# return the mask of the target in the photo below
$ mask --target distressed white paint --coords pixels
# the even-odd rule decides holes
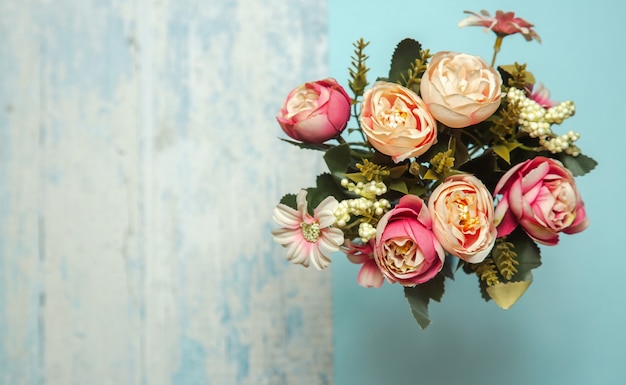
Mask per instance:
[[[287,92],[300,82],[326,76],[326,2],[294,4],[280,0],[216,2],[184,0],[108,0],[0,1],[0,385],[43,384],[332,384],[332,340],[329,273],[297,268],[284,262],[284,251],[271,242],[271,211],[281,195],[312,184],[322,166],[318,154],[297,150],[277,141],[280,131],[272,118]]]

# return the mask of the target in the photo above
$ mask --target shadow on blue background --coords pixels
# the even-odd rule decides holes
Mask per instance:
[[[483,33],[480,27],[457,28],[458,21],[465,17],[462,10],[510,10],[532,22],[543,43],[527,42],[519,35],[506,38],[497,64],[528,63],[528,69],[551,90],[553,101],[575,100],[577,114],[557,129],[578,131],[582,136],[578,143],[584,153],[595,158],[601,164],[593,172],[577,179],[592,224],[584,233],[562,236],[559,246],[542,248],[543,265],[534,272],[534,282],[521,300],[508,311],[501,310],[492,302],[486,303],[480,298],[476,277],[458,273],[455,281],[448,283],[442,303],[431,303],[431,326],[422,332],[413,319],[400,286],[385,283],[382,289],[364,289],[356,284],[358,268],[338,253],[333,261],[335,357],[335,381],[336,385],[423,384],[556,384],[579,385],[624,383],[626,350],[626,302],[623,297],[626,292],[626,262],[620,240],[625,239],[620,224],[626,215],[623,193],[625,173],[622,158],[626,136],[625,121],[626,59],[626,25],[621,21],[626,5],[612,1],[589,1],[574,3],[564,0],[515,2],[509,1],[371,1],[329,0],[330,74],[347,87],[347,73],[353,42],[361,37],[372,42],[368,48],[370,80],[386,75],[394,45],[406,36],[417,39],[432,52],[447,50],[468,52],[490,60],[495,35]]]

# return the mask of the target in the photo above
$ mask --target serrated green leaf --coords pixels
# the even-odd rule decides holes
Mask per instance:
[[[350,146],[347,144],[342,144],[329,149],[325,153],[323,157],[327,165],[329,170],[333,175],[341,177],[344,175],[350,165],[352,158],[350,152]]]
[[[326,197],[331,196],[335,197],[339,201],[346,199],[345,190],[341,188],[334,177],[326,172],[318,176],[316,180],[316,187],[307,188],[307,196],[308,210],[309,214],[313,214],[313,211]]]
[[[297,209],[296,194],[291,194],[291,193],[283,196],[280,201],[281,204],[284,204],[294,209]]]
[[[532,269],[538,268],[541,264],[541,259],[540,250],[536,243],[520,228],[518,228],[506,237],[506,241],[510,242],[514,245],[513,250],[517,255],[516,259],[520,264],[516,266],[517,271],[510,281],[527,281]]]
[[[392,190],[400,192],[406,194],[410,193],[409,192],[406,182],[402,180],[393,180],[388,186],[390,190]]]
[[[304,149],[323,151],[327,151],[328,149],[333,147],[334,146],[322,143],[306,143],[289,140],[290,139],[278,138],[281,140],[297,147]]]
[[[408,301],[413,315],[422,330],[423,329],[427,328],[431,322],[429,318],[428,305],[431,299],[440,302],[444,293],[444,285],[445,277],[442,273],[438,273],[434,278],[429,281],[414,287],[405,287],[404,290],[405,296]]]
[[[592,158],[583,154],[581,154],[575,157],[571,155],[565,153],[561,153],[558,158],[564,165],[567,168],[571,171],[574,176],[580,176],[584,175],[592,170],[596,167],[598,163]]]
[[[426,292],[430,299],[440,302],[443,296],[445,289],[445,277],[443,273],[438,273],[435,277],[428,281],[418,286],[419,287]]]
[[[405,296],[409,303],[412,313],[414,317],[421,329],[425,329],[429,326],[431,322],[429,318],[428,309],[429,298],[428,294],[424,291],[418,286],[411,288],[405,287],[404,290]]]
[[[415,62],[415,60],[420,58],[421,45],[418,41],[408,38],[403,40],[397,45],[392,58],[388,81],[394,83],[402,80],[402,75],[407,73],[408,69],[411,69],[411,64]]]

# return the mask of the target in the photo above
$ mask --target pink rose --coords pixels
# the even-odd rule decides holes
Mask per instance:
[[[291,91],[280,110],[277,117],[278,124],[288,136],[299,141],[311,143],[321,143],[338,136],[342,132],[350,118],[351,99],[343,88],[332,78],[302,84]]]
[[[378,223],[375,248],[375,260],[381,272],[391,283],[398,282],[405,286],[414,286],[429,281],[442,269],[445,255],[444,251],[431,230],[431,219],[427,208],[421,198],[413,195],[405,195],[400,200],[397,206],[385,214]]]
[[[519,223],[526,233],[537,242],[546,245],[557,245],[559,238],[558,233],[563,232],[569,234],[577,233],[584,230],[589,224],[581,197],[576,187],[573,175],[558,160],[539,156],[517,165],[510,169],[500,180],[495,189],[494,194],[502,194],[502,198],[496,207],[495,214],[499,237],[510,234]]]
[[[474,26],[481,26],[485,27],[487,31],[491,30],[499,36],[504,36],[518,33],[522,34],[527,41],[534,39],[540,42],[541,40],[539,36],[532,28],[534,25],[522,18],[516,17],[515,16],[514,12],[504,12],[500,10],[496,10],[496,14],[493,18],[488,11],[482,10],[480,14],[469,11],[463,11],[467,14],[471,14],[465,19],[461,20],[458,24],[459,27]]]
[[[471,175],[461,174],[449,177],[433,191],[429,199],[428,207],[433,219],[433,231],[436,237],[446,251],[470,263],[481,263],[491,250],[495,242],[497,233],[494,223],[494,214],[493,199],[490,192],[479,179]]]
[[[360,119],[363,131],[374,148],[384,154],[391,156],[394,162],[398,163],[408,158],[416,157],[426,152],[437,140],[437,129],[436,122],[428,111],[424,103],[417,94],[409,89],[394,83],[379,81],[364,93]]]
[[[377,288],[381,287],[384,281],[384,278],[376,263],[374,256],[374,239],[370,239],[367,243],[355,243],[350,240],[346,240],[342,248],[349,260],[351,262],[355,264],[363,264],[358,274],[357,279],[358,284],[366,288],[373,287]]]
[[[420,87],[421,96],[433,116],[442,123],[451,128],[462,128],[479,123],[491,116],[500,105],[502,80],[500,74],[486,63],[482,58],[462,53],[448,52],[439,52],[432,56],[425,72],[422,77]]]

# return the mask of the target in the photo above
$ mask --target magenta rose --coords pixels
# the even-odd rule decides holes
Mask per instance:
[[[335,79],[328,78],[318,81],[304,83],[291,91],[282,106],[277,116],[277,120],[280,126],[287,135],[296,140],[309,143],[321,143],[338,136],[344,130],[350,117],[351,100],[347,93]]]
[[[498,233],[498,237],[510,234],[519,224],[532,239],[544,245],[556,245],[559,240],[559,233],[573,234],[584,230],[589,223],[581,197],[576,187],[573,175],[558,160],[539,156],[517,165],[510,169],[500,180],[494,190],[494,194],[502,194],[502,198],[495,208],[495,215]]]
[[[382,217],[377,226],[376,240],[374,254],[377,265],[387,280],[392,283],[397,282],[405,286],[414,286],[429,281],[440,271],[444,263],[445,253],[432,231],[432,224],[430,215],[426,206],[422,199],[413,195],[404,195],[396,206]]]

